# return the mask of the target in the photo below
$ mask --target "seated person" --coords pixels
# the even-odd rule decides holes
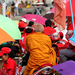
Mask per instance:
[[[66,32],[66,37],[68,41],[65,45],[66,47],[66,49],[64,49],[60,50],[60,63],[66,62],[68,59],[68,57],[73,57],[75,54],[75,46],[69,41],[69,37],[70,39],[73,35],[73,31],[72,30],[68,30],[67,34]]]
[[[46,26],[44,29],[44,33],[45,35],[49,35],[49,36],[55,32],[56,32],[56,30],[52,28],[52,21],[50,20],[46,20],[45,24]]]
[[[17,64],[16,63],[16,62],[11,58],[15,56],[13,56],[13,51],[11,51],[11,49],[7,47],[3,47],[2,49],[1,47],[0,56],[4,62],[3,68],[2,69],[6,74],[7,75],[15,75],[16,71]]]
[[[28,25],[29,27],[33,27],[34,29],[35,26],[33,21],[30,21]]]
[[[48,36],[43,34],[44,33],[44,29],[43,25],[35,25],[35,33],[31,34],[26,37],[26,43],[25,47],[26,51],[30,54],[29,57],[27,65],[24,72],[24,75],[32,75],[33,71],[40,66],[46,63],[51,63],[49,64],[55,65],[56,63],[56,53],[52,47],[51,40]],[[29,74],[30,73],[32,74]]]
[[[56,44],[52,44],[52,48],[55,50],[57,57],[56,64],[60,63],[59,62],[59,50],[57,45]]]

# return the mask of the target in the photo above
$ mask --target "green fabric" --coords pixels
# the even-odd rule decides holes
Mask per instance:
[[[21,35],[20,31],[17,26],[15,22],[9,18],[2,15],[0,15],[0,28],[1,28],[10,35],[13,39],[18,40],[16,39],[21,39]]]

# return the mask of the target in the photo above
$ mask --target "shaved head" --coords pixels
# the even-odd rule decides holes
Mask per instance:
[[[44,26],[40,24],[36,24],[38,25],[35,25],[35,32],[39,32],[43,33],[44,31]]]

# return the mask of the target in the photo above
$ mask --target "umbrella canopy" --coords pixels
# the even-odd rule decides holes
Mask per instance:
[[[45,14],[43,17],[47,19],[54,19],[54,13],[47,13],[49,14]]]
[[[0,15],[0,28],[2,29],[14,39],[17,40],[17,39],[21,39],[21,35],[20,31],[17,26],[15,22],[9,18],[8,18],[4,16]]]
[[[0,28],[0,44],[1,44],[8,41],[16,41],[14,39],[3,30]]]
[[[28,20],[41,24],[45,25],[45,21],[47,20],[39,15],[29,14],[27,14],[21,17],[28,19],[26,20]]]
[[[71,60],[66,62],[65,62],[52,67],[54,69],[63,75],[75,75],[75,62]]]

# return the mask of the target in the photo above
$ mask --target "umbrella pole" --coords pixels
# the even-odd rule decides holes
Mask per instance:
[[[75,32],[74,23],[73,14],[72,5],[71,0],[70,1],[70,6],[71,12],[72,22],[73,26],[74,36],[75,38]]]

